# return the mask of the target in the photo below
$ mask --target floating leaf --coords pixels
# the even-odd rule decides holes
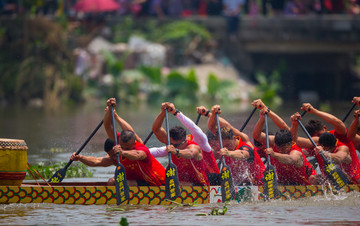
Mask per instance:
[[[117,208],[109,207],[105,209],[107,210],[105,211],[125,211],[125,209],[121,208]]]

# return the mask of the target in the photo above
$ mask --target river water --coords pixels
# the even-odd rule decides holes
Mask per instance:
[[[269,202],[257,201],[251,201],[243,203],[231,203],[227,206],[228,212],[223,216],[195,216],[199,213],[210,213],[212,208],[222,208],[224,204],[207,204],[190,207],[185,206],[171,209],[167,206],[124,206],[124,211],[110,211],[106,209],[110,206],[98,205],[88,205],[26,204],[0,204],[0,225],[42,225],[55,224],[66,225],[70,224],[83,225],[118,225],[122,217],[126,217],[130,225],[360,225],[360,193],[321,196],[288,201],[273,200]],[[28,148],[28,163],[68,161],[70,155],[78,149],[102,119],[104,112],[104,104],[93,103],[83,106],[61,109],[56,112],[47,113],[40,109],[27,108],[23,107],[5,108],[0,108],[0,138],[22,139],[26,141]],[[142,105],[140,106],[117,106],[118,113],[132,125],[137,133],[144,139],[149,134],[153,120],[159,112],[161,108]],[[223,111],[222,116],[239,129],[252,110],[249,103],[238,106],[222,107]],[[102,127],[84,149],[81,154],[99,156],[104,156],[103,145],[107,135]],[[113,166],[105,168],[95,168],[94,178],[78,178],[66,179],[63,181],[104,181],[113,176],[114,170]],[[276,111],[290,126],[290,115],[299,110],[299,103],[285,105]],[[351,105],[350,101],[346,103],[332,104],[330,112],[342,119]],[[257,112],[250,121],[244,132],[251,136],[252,129],[258,118]],[[181,109],[186,115],[195,120],[197,115],[195,109]],[[149,147],[161,145],[154,136],[148,143]],[[170,127],[178,123],[176,118],[169,116]],[[202,129],[206,131],[206,120],[202,119],[199,124]],[[276,131],[274,125],[269,121],[270,130]],[[303,122],[316,116],[306,115]],[[162,164],[167,165],[167,159],[159,159]],[[352,119],[351,114],[346,123],[348,126]]]

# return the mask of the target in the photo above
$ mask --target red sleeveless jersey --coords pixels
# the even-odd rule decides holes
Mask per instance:
[[[257,185],[261,185],[263,184],[261,180],[262,179],[264,175],[265,167],[260,157],[256,151],[252,150],[252,148],[244,142],[242,141],[240,137],[238,137],[234,138],[239,140],[239,144],[236,148],[236,150],[241,148],[243,146],[247,147],[250,151],[251,149],[254,157],[252,161],[241,160],[237,160],[231,157],[225,156],[224,156],[226,164],[230,167],[233,176],[233,180],[235,185],[250,184]],[[252,155],[250,152],[250,156]]]
[[[127,180],[140,180],[144,181],[151,186],[160,186],[165,184],[165,169],[151,154],[149,150],[145,145],[135,141],[135,150],[141,151],[145,152],[146,156],[145,160],[130,160],[120,155],[120,161],[123,165],[125,169]],[[117,165],[116,157],[115,159],[113,159],[115,165]]]
[[[295,167],[294,165],[290,165],[284,164],[280,162],[276,159],[272,157],[271,158],[271,162],[274,166],[275,167],[278,178],[278,182],[281,184],[286,185],[310,185],[309,178],[310,175],[316,175],[316,174],[315,170],[311,167],[311,164],[310,164],[301,150],[296,144],[293,144],[289,153],[290,155],[290,152],[297,151],[301,153],[303,158],[303,166],[299,168]],[[278,153],[279,153],[275,146],[273,146],[273,150]]]
[[[341,168],[351,177],[351,183],[357,184],[357,180],[359,180],[360,178],[360,164],[356,151],[355,147],[352,141],[345,136],[339,135],[334,131],[336,130],[330,130],[332,131],[327,131],[333,134],[342,144],[342,145],[346,145],[349,149],[350,155],[352,160],[350,164],[341,164],[340,167]],[[318,160],[319,162],[319,157]]]
[[[173,163],[177,166],[179,181],[191,182],[192,184],[197,185],[209,185],[209,182],[205,172],[205,168],[204,159],[198,161],[193,159],[185,159],[177,156],[173,154],[171,154]],[[187,144],[187,146],[190,145],[199,145],[192,141],[186,140]]]
[[[359,179],[360,177],[359,171],[356,170],[355,165],[353,159],[352,162],[349,164],[344,163],[338,164],[337,164],[340,168],[342,170],[351,178],[351,183],[356,184],[357,184],[357,179]],[[324,162],[322,158],[319,154],[316,154],[316,157],[319,164],[320,169],[323,174],[326,175],[324,171]],[[339,141],[337,141],[335,149],[333,153],[335,153],[337,152],[339,147],[344,145],[346,146],[345,144]]]
[[[209,173],[214,173],[219,174],[219,169],[215,158],[212,151],[211,152],[207,152],[202,150],[203,158],[205,167],[205,171],[206,175],[211,174]],[[188,135],[190,141],[193,141],[193,135]]]

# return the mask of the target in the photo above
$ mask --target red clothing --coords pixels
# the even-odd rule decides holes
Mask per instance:
[[[260,149],[259,147],[254,147],[254,151],[258,153],[257,154],[261,157],[259,158],[265,158],[266,159],[267,158],[267,154],[265,153],[264,149]]]
[[[340,163],[342,164],[337,164],[343,172],[350,176],[351,180],[350,182],[354,184],[357,184],[357,179],[359,179],[360,177],[359,171],[357,171],[354,164],[352,163],[354,162],[353,160],[350,164]],[[326,175],[324,171],[324,162],[322,158],[319,154],[316,154],[317,161],[318,161],[321,172],[325,175]],[[339,141],[337,141],[335,149],[333,153],[335,153],[337,152],[339,147],[342,146],[346,145],[345,144]]]
[[[195,185],[209,185],[209,182],[205,172],[204,157],[203,159],[199,161],[192,159],[187,159],[175,156],[174,154],[171,154],[173,163],[177,166],[179,181],[191,182]],[[187,144],[187,146],[190,145],[197,145],[196,143],[192,141],[186,140]]]
[[[125,168],[126,176],[128,180],[139,180],[144,181],[150,186],[160,186],[165,184],[165,169],[151,154],[149,150],[145,145],[135,141],[135,150],[142,151],[146,153],[146,158],[143,160],[130,160],[120,155],[120,161]],[[116,156],[113,160],[115,165],[117,164]]]
[[[284,164],[280,162],[276,159],[272,157],[271,158],[271,162],[274,166],[275,167],[278,178],[278,182],[283,185],[310,185],[309,178],[310,175],[316,175],[316,174],[315,170],[311,167],[311,164],[310,164],[301,150],[296,144],[293,144],[289,153],[289,154],[294,151],[297,151],[301,153],[303,158],[303,166],[299,168],[298,168],[293,165]],[[280,152],[276,149],[276,146],[273,146],[273,150],[278,153]]]
[[[214,173],[219,174],[219,169],[216,161],[212,151],[211,152],[207,152],[202,150],[203,158],[205,167],[205,171],[206,175],[211,174],[209,173]],[[189,135],[190,141],[193,141],[193,136],[191,135]]]
[[[236,150],[240,149],[243,145],[248,150],[250,154],[250,158],[246,161],[242,160],[237,160],[231,157],[224,156],[225,162],[230,168],[233,176],[233,180],[235,185],[249,184],[256,185],[261,185],[263,184],[261,180],[264,175],[265,167],[260,157],[257,152],[256,152],[238,137],[234,138],[239,140],[239,144],[236,148]]]
[[[330,130],[332,131],[327,131],[333,134],[343,145],[346,145],[349,149],[350,155],[352,160],[350,164],[341,164],[344,165],[344,169],[343,170],[352,178],[351,183],[353,183],[357,184],[357,180],[359,180],[360,178],[360,163],[357,155],[356,150],[352,141],[345,136],[340,135],[335,132],[335,130]],[[347,169],[348,169],[348,171],[344,170]],[[338,144],[340,143],[338,142],[337,142]]]

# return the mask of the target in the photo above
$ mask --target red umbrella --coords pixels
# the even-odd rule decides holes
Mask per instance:
[[[120,7],[120,5],[116,2],[113,0],[81,0],[74,5],[74,9],[77,11],[85,12],[86,13],[95,12],[99,12],[114,11],[119,9]]]

